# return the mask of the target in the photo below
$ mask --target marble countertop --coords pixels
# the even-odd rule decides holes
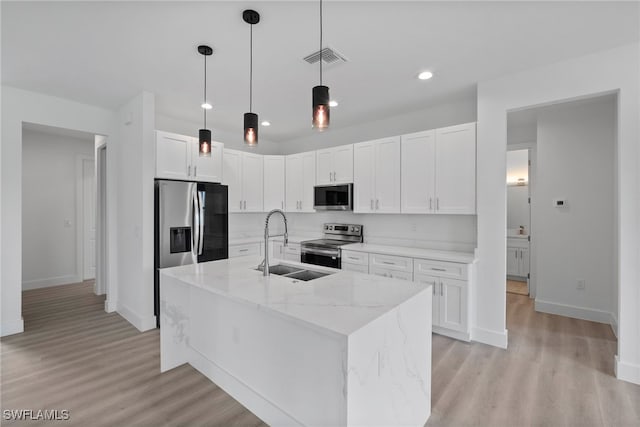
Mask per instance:
[[[319,271],[324,270],[336,273],[306,282],[272,274],[265,278],[260,271],[254,270],[263,258],[249,256],[162,269],[160,274],[175,278],[182,282],[232,299],[242,303],[272,311],[293,320],[342,336],[347,336],[373,321],[405,301],[423,292],[431,292],[431,285],[347,271],[330,269],[287,261],[287,265],[297,265]]]
[[[474,253],[437,250],[411,247],[390,246],[364,243],[355,243],[342,246],[343,250],[398,256],[416,258],[463,263],[470,263],[474,262],[476,258]]]
[[[523,235],[519,234],[507,234],[507,238],[510,239],[527,239],[528,237],[528,235],[526,234]]]

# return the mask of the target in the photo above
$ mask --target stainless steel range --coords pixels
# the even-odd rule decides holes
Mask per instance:
[[[328,223],[324,225],[324,235],[322,239],[305,241],[301,242],[301,262],[335,268],[341,268],[341,246],[352,243],[361,243],[363,240],[363,225]]]

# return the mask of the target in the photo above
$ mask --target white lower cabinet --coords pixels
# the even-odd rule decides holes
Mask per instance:
[[[288,243],[288,245],[283,247],[284,257],[283,259],[292,261],[301,262],[301,252],[299,243]]]
[[[272,244],[272,251],[270,254],[271,259],[277,259],[281,260],[284,259],[284,246],[283,242],[279,241],[273,241]]]
[[[347,271],[359,272],[360,273],[369,274],[369,269],[368,265],[353,264],[348,262],[344,262],[344,259],[341,264],[341,269]]]
[[[433,287],[433,332],[469,341],[469,326],[468,317],[469,313],[468,282],[465,280],[454,279],[446,277],[434,276],[418,273],[414,279],[417,282],[431,284]]]
[[[369,267],[369,274],[385,277],[410,281],[413,279],[413,275],[411,272],[401,271],[396,270],[382,267],[374,266]]]
[[[245,243],[247,244],[229,245],[228,258],[234,258],[244,256],[257,256],[262,255],[262,243]]]

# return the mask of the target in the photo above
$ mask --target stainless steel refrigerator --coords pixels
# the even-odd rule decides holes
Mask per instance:
[[[224,185],[211,183],[162,180],[155,180],[155,249],[154,312],[159,327],[160,309],[159,269],[163,268],[228,258],[228,188]]]

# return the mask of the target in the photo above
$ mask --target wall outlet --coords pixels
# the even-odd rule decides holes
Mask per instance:
[[[580,290],[585,290],[586,287],[586,283],[584,279],[578,279],[577,282],[577,289]]]

